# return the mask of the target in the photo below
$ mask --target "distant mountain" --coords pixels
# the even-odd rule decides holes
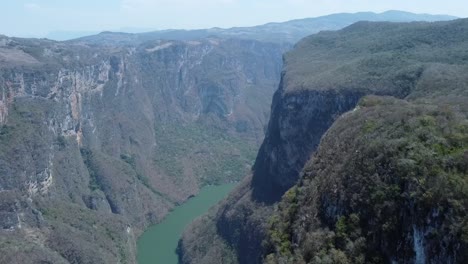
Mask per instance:
[[[443,21],[456,19],[457,17],[445,15],[416,14],[402,11],[388,11],[383,13],[364,12],[354,13],[345,13],[335,14],[313,18],[309,18],[287,21],[288,22],[272,23],[250,27],[236,27],[227,29],[217,28],[193,30],[166,30],[135,34],[118,32],[106,32],[73,40],[70,42],[76,42],[94,44],[114,45],[118,44],[125,45],[130,45],[147,41],[159,39],[168,40],[192,40],[210,37],[221,38],[234,38],[251,39],[268,42],[279,42],[294,43],[306,36],[325,30],[338,30],[359,21],[381,21],[398,22],[421,21]]]
[[[99,32],[93,31],[51,31],[44,37],[53,40],[62,41],[79,38],[84,36],[91,35],[99,34]]]
[[[89,30],[88,31],[76,30],[59,30],[55,31],[52,31],[45,35],[45,38],[58,41],[64,41],[68,40],[75,39],[87,36],[99,34],[101,32],[97,31],[93,31]],[[115,30],[115,32],[139,33],[154,31],[154,29],[144,28],[125,27],[123,28],[118,29],[120,30]]]

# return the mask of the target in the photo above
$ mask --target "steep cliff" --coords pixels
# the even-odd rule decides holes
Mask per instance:
[[[148,224],[158,222],[175,205],[196,194],[200,185],[236,181],[242,178],[251,166],[256,149],[263,137],[263,131],[269,114],[268,102],[278,81],[281,67],[281,55],[288,46],[245,40],[209,40],[183,42],[169,41],[154,41],[131,47],[110,47],[79,45],[42,40],[8,38],[2,37],[0,41],[0,165],[1,263],[28,263],[42,260],[57,263],[135,263],[135,238]]]
[[[265,250],[274,250],[281,256],[281,242],[286,242],[286,249],[292,248],[292,253],[298,247],[296,237],[311,230],[298,229],[304,214],[290,220],[284,214],[290,210],[308,206],[309,200],[305,198],[296,204],[279,207],[288,208],[277,213],[273,213],[276,204],[287,190],[295,185],[300,178],[300,173],[317,148],[322,136],[341,114],[353,109],[362,97],[369,94],[388,95],[412,101],[451,105],[455,112],[465,111],[468,82],[466,76],[466,49],[468,41],[467,20],[459,20],[451,22],[423,23],[382,23],[360,22],[338,32],[323,32],[304,39],[290,52],[285,55],[285,64],[281,84],[273,99],[272,113],[266,136],[255,162],[252,180],[222,203],[212,219],[216,223],[218,238],[226,244],[222,247],[235,251],[239,263],[258,263],[262,261],[262,242],[267,235],[267,229],[273,229],[267,222],[273,214],[281,214],[279,221],[295,223],[284,227],[287,235]],[[186,234],[180,245],[183,263],[190,263],[190,256],[204,254],[190,247],[190,238],[195,235]],[[416,232],[423,241],[428,234],[416,225]],[[330,162],[327,167],[331,170],[340,168],[341,164]],[[322,151],[329,151],[339,157],[340,151],[324,147]],[[289,258],[275,258],[269,260],[283,263]],[[456,262],[452,255],[445,255],[444,260]],[[408,213],[413,218],[423,221],[420,215]],[[398,256],[401,261],[411,261],[410,257]],[[424,252],[433,250],[428,247],[423,247]],[[404,237],[410,233],[398,233]],[[443,204],[450,210],[452,205]],[[331,203],[328,210],[334,210]],[[379,250],[386,248],[384,243]],[[461,213],[457,217],[466,217]],[[456,225],[461,222],[452,222]]]
[[[416,103],[382,97],[365,97],[356,110],[340,117],[327,132],[321,141],[319,149],[305,167],[300,183],[285,194],[278,211],[271,220],[266,247],[266,263],[403,263],[466,263],[468,244],[466,238],[466,207],[468,199],[467,184],[468,144],[467,113],[458,111],[456,104]]]
[[[467,197],[466,192],[466,154],[468,150],[466,124],[468,87],[466,54],[468,21],[464,19],[446,23],[422,24],[418,23],[389,25],[385,24],[358,23],[337,33],[316,35],[299,44],[297,48],[302,54],[296,57],[290,68],[292,75],[289,87],[292,91],[308,89],[327,91],[331,89],[341,91],[351,90],[366,94],[391,95],[405,100],[377,97],[365,97],[356,109],[338,119],[320,142],[319,148],[304,168],[300,183],[287,192],[270,221],[264,246],[263,261],[269,263],[393,263],[465,263],[467,247],[465,233]],[[314,64],[318,61],[328,61],[306,70],[299,65],[308,65],[307,60]],[[333,48],[328,55],[319,48],[325,44]]]

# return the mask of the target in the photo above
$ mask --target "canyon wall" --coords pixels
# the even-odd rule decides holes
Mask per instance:
[[[354,206],[352,197],[359,197],[360,201],[372,201],[372,194],[360,192],[359,188],[372,188],[373,183],[366,182],[375,176],[383,181],[393,181],[380,175],[393,172],[393,167],[379,168],[378,161],[357,159],[364,148],[372,148],[376,157],[388,158],[402,153],[390,153],[390,147],[383,145],[378,149],[355,131],[370,129],[376,139],[388,137],[392,139],[393,124],[376,131],[374,125],[399,118],[396,109],[401,108],[401,122],[414,122],[411,118],[423,117],[433,107],[434,114],[447,108],[448,115],[457,116],[451,124],[462,127],[465,121],[468,80],[463,72],[467,69],[464,50],[468,41],[466,19],[450,22],[424,23],[382,23],[360,22],[337,32],[323,32],[306,38],[297,44],[293,50],[285,55],[284,71],[279,89],[274,96],[271,117],[266,136],[253,167],[252,177],[248,179],[202,221],[198,220],[188,229],[179,245],[181,263],[195,263],[216,251],[218,255],[231,256],[232,263],[322,263],[328,260],[339,263],[390,262],[414,263],[412,261],[463,263],[466,244],[461,238],[464,213],[445,196],[426,208],[410,199],[401,204],[402,208],[394,222],[392,237],[380,235],[379,231],[388,227],[388,223],[375,224],[377,215],[361,214],[359,210],[369,205]],[[364,232],[360,243],[378,244],[377,248],[368,248],[353,251],[337,240],[350,237],[338,237],[349,231],[338,229],[352,224],[350,218],[359,218],[355,224]],[[442,165],[441,174],[447,173],[460,180],[467,175],[463,166],[467,148],[463,127],[458,135],[456,157],[447,158],[459,160],[461,165]],[[212,230],[219,244],[208,249],[193,246],[195,236],[204,230]],[[382,203],[399,203],[398,195],[405,196],[412,192],[403,180],[395,196],[383,198]],[[438,237],[450,246],[444,246],[432,240],[433,232],[441,232],[442,225],[457,229],[454,234]],[[366,95],[391,96],[411,103],[388,103],[379,97],[365,97]],[[428,181],[431,176],[414,170],[430,170],[421,164],[410,173],[418,174],[418,180]],[[340,116],[349,111],[346,117],[351,115],[363,122],[359,124],[343,121]],[[350,170],[360,165],[372,168],[364,176]],[[433,123],[436,131],[447,130],[442,117]],[[375,111],[375,120],[358,117],[366,111]],[[466,197],[461,189],[455,195],[463,205],[466,201]],[[325,240],[335,245],[327,249],[317,246]],[[359,107],[370,106],[383,105],[375,110],[359,110]],[[435,159],[443,158],[444,154],[432,149]],[[439,137],[451,137],[444,133],[434,132]],[[347,193],[342,195],[339,187],[344,185]],[[401,173],[387,177],[406,178]],[[335,199],[347,204],[346,209],[337,203]],[[359,258],[351,257],[353,253],[362,254]],[[386,117],[385,110],[396,115]],[[408,128],[415,133],[420,127]],[[354,174],[358,183],[352,185]],[[395,245],[406,245],[396,250]],[[442,207],[446,214],[439,214]],[[333,132],[327,132],[330,127],[334,128]],[[216,224],[215,231],[209,228]],[[430,183],[426,188],[434,188]],[[344,152],[342,148],[351,148]]]

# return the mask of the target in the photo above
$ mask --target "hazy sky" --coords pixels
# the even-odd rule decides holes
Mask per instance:
[[[468,17],[468,0],[312,0],[0,0],[0,34],[12,36],[27,36],[42,37],[53,31],[85,31],[122,30],[131,31],[176,28],[194,28],[247,26],[276,21],[284,21],[297,18],[312,17],[342,12],[401,10],[419,13],[448,14],[463,17]]]

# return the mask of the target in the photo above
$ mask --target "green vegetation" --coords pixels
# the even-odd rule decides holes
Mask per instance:
[[[129,263],[128,258],[127,237],[124,231],[126,228],[125,219],[116,215],[101,214],[89,209],[65,202],[55,202],[51,203],[42,199],[35,202],[46,220],[51,227],[48,243],[48,247],[55,251],[70,262],[85,263],[97,263],[105,261],[105,257],[121,263]],[[92,252],[95,254],[85,254],[85,252]],[[94,234],[91,236],[86,234]],[[90,246],[94,244],[94,248]],[[95,246],[99,244],[99,248]]]
[[[57,145],[58,145],[60,150],[64,150],[67,144],[66,139],[63,135],[59,135],[58,137],[57,135]]]
[[[392,95],[403,99],[410,94],[412,98],[419,98],[428,96],[437,97],[451,94],[468,95],[466,88],[468,79],[464,73],[467,69],[467,53],[468,41],[465,35],[457,33],[467,30],[466,21],[457,20],[449,23],[383,23],[358,22],[343,30],[322,32],[308,37],[299,42],[293,50],[285,55],[286,71],[286,90],[291,92],[301,90],[347,90],[367,94]]]
[[[44,263],[50,263],[65,264],[70,263],[61,256],[56,252],[48,248],[42,246],[30,241],[23,239],[18,238],[13,235],[9,234],[3,234],[0,237],[0,263],[18,263],[18,259],[20,259],[21,263],[32,263],[38,259],[42,259]]]
[[[426,238],[425,246],[432,253],[426,252],[428,258],[438,258],[437,254],[447,247],[468,247],[464,241],[468,187],[467,165],[468,145],[466,125],[468,86],[466,55],[468,40],[465,35],[456,33],[467,29],[466,19],[452,22],[432,24],[421,23],[401,24],[360,22],[338,32],[325,32],[306,38],[298,44],[295,50],[286,55],[286,90],[291,93],[300,90],[316,90],[325,91],[348,90],[358,94],[392,95],[409,101],[399,101],[391,97],[369,96],[362,98],[357,109],[337,121],[322,140],[318,152],[304,169],[306,175],[298,186],[300,211],[291,219],[288,215],[289,207],[296,204],[284,197],[270,226],[265,258],[272,263],[284,261],[315,263],[379,263],[401,254],[413,255],[412,244],[405,239],[412,236],[413,226],[426,230],[433,228],[437,229]],[[456,250],[457,260],[466,259],[465,250]],[[375,242],[386,241],[384,246]],[[288,244],[296,245],[284,250]]]
[[[132,169],[136,170],[136,162],[135,155],[133,155],[121,154],[120,157],[123,161],[130,165]]]
[[[139,172],[139,171],[136,164],[136,157],[134,154],[130,155],[126,154],[121,154],[120,156],[121,160],[122,160],[129,165],[136,175],[136,177],[139,181],[140,182],[154,194],[158,196],[162,197],[166,199],[171,200],[167,195],[165,195],[157,190],[156,188],[152,186],[148,177]]]
[[[281,213],[272,217],[269,222],[269,231],[268,235],[269,239],[269,245],[267,244],[263,245],[266,247],[271,246],[275,247],[274,251],[278,251],[283,256],[292,257],[292,247],[291,226],[296,216],[298,210],[297,189],[293,187],[284,194],[283,199],[284,203],[279,204],[278,211]],[[269,249],[273,250],[273,248]]]
[[[442,253],[442,247],[449,245],[459,245],[466,248],[466,205],[468,201],[468,132],[465,125],[467,121],[466,113],[460,113],[449,107],[409,103],[389,98],[380,98],[381,103],[373,103],[341,118],[333,126],[322,141],[319,150],[305,170],[306,175],[299,186],[286,193],[278,208],[278,213],[272,218],[266,243],[266,260],[273,263],[278,260],[313,263],[350,263],[380,263],[389,256],[382,253],[384,249],[395,257],[397,250],[412,252],[412,244],[404,239],[413,233],[412,226],[430,229],[434,223],[438,223],[436,229],[447,232],[432,232],[425,243],[436,254]],[[465,259],[464,250],[458,250],[458,259]],[[384,246],[373,241],[386,241]],[[346,145],[335,145],[337,141]]]
[[[212,128],[199,124],[181,126],[173,124],[166,124],[166,125],[155,128],[157,137],[159,141],[154,155],[154,163],[168,175],[177,178],[184,174],[184,169],[187,168],[191,169],[194,176],[201,180],[202,184],[217,184],[229,181],[237,181],[243,178],[250,168],[253,162],[256,150],[256,146],[236,136],[232,136],[220,129]]]
[[[83,161],[87,168],[89,173],[90,178],[88,186],[92,191],[101,189],[101,186],[98,177],[99,177],[98,172],[98,170],[96,166],[93,162],[94,157],[93,156],[93,152],[90,150],[85,148],[81,148],[80,150],[83,160]]]

